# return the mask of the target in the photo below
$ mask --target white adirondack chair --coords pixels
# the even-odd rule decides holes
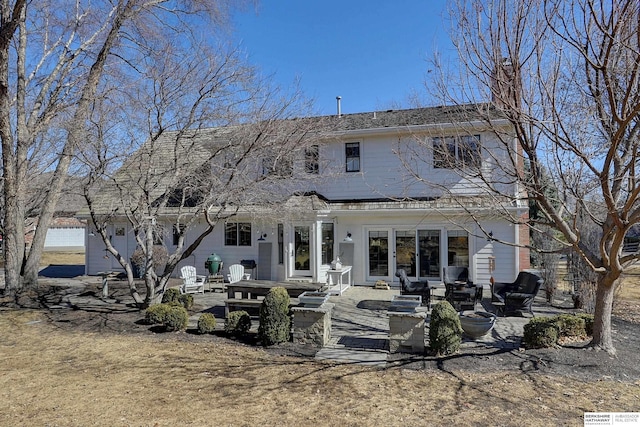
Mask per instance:
[[[184,266],[181,270],[181,279],[184,281],[180,288],[180,292],[184,294],[193,293],[204,293],[204,289],[206,280],[206,276],[198,275],[196,273],[196,268],[193,266]]]
[[[229,267],[229,272],[227,276],[229,283],[235,283],[239,281],[244,279],[246,280],[250,278],[250,274],[244,274],[244,267],[240,264],[234,264]]]

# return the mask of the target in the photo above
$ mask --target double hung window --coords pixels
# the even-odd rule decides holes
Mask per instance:
[[[359,142],[353,142],[351,143],[346,143],[345,146],[346,170],[346,172],[356,172],[360,171],[360,146]]]
[[[439,137],[433,138],[433,152],[434,168],[444,168],[449,169],[475,167],[479,167],[481,164],[480,135],[467,135],[465,136]]]
[[[237,222],[239,223],[230,222],[225,224],[225,246],[251,246],[251,223],[245,223]]]

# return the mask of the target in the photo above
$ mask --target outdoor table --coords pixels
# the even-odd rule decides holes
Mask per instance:
[[[481,285],[465,284],[460,284],[460,286],[453,289],[452,292],[452,301],[455,308],[460,311],[466,309],[475,309],[475,305],[478,299],[478,286],[482,289]]]
[[[321,290],[323,284],[311,283],[285,282],[254,280],[242,280],[231,284],[227,284],[228,299],[235,299],[236,293],[241,293],[243,299],[256,299],[260,296],[266,296],[271,288],[276,287],[282,287],[286,289],[290,297],[297,298],[302,292],[309,291],[313,292]]]
[[[351,272],[352,266],[344,266],[339,269],[332,269],[327,271],[330,286],[329,291],[334,294],[341,295],[344,291],[350,287],[351,283]],[[346,275],[346,282],[343,280]]]

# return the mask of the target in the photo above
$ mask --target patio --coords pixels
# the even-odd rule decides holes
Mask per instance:
[[[348,288],[341,296],[331,296],[329,302],[335,304],[332,316],[331,338],[329,344],[319,349],[315,357],[319,360],[326,360],[342,363],[355,363],[381,367],[407,357],[416,358],[416,355],[408,355],[401,353],[389,354],[389,317],[387,313],[393,296],[400,294],[398,289],[385,290],[362,286]],[[464,337],[460,352],[481,354],[490,351],[508,351],[519,348],[524,326],[529,321],[530,317],[499,317],[491,333],[477,340],[471,340]],[[223,317],[226,293],[209,292],[204,295],[195,295],[196,300],[200,305],[212,307],[217,317]],[[534,309],[535,316],[559,314],[560,310],[550,306],[545,301],[541,291],[536,298]],[[482,307],[478,305],[477,309],[492,311],[489,289],[484,289]],[[434,303],[443,298],[445,290],[443,286],[434,290]],[[425,335],[425,344],[428,345],[428,331]],[[191,321],[195,324],[196,316]]]

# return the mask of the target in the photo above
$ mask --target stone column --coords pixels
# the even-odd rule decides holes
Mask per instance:
[[[325,346],[329,341],[331,337],[331,314],[335,304],[327,302],[318,307],[308,307],[298,306],[292,307],[293,315],[293,342],[300,344],[312,344],[319,347]]]
[[[397,312],[389,311],[389,347],[390,353],[402,352],[415,353],[424,353],[425,349],[425,326],[426,312]]]

